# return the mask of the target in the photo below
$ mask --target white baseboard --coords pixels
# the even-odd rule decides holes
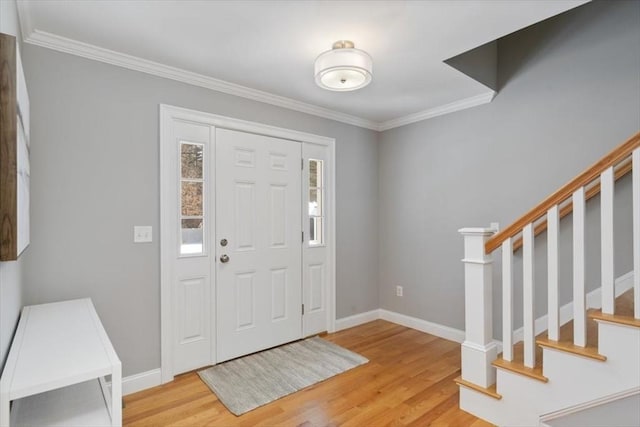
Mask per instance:
[[[159,368],[122,378],[122,392],[123,396],[157,386],[161,384],[161,371]]]
[[[465,338],[465,331],[457,329],[402,314],[384,309],[380,309],[380,319],[395,323],[407,327],[452,341],[462,343]]]
[[[461,343],[464,341],[465,335],[464,331],[395,312],[384,309],[377,309],[336,320],[336,331],[338,331],[353,327],[369,322],[380,319],[394,323],[449,340]]]
[[[335,324],[335,328],[336,332],[342,330],[357,326],[366,323],[376,320],[380,319],[379,309],[375,309],[367,312],[357,314],[336,320]]]

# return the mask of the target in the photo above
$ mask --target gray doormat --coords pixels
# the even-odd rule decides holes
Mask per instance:
[[[198,372],[201,378],[233,414],[240,415],[249,411],[314,384],[368,362],[368,359],[341,347],[317,337],[314,337],[220,364]]]

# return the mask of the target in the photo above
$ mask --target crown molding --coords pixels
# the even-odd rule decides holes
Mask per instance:
[[[488,91],[488,92],[466,98],[446,104],[408,115],[387,121],[378,124],[378,130],[383,131],[403,126],[409,124],[429,119],[484,104],[489,103],[493,100],[497,92],[493,90]]]
[[[192,72],[130,55],[121,53],[39,30],[34,30],[23,40],[27,43],[94,60],[197,86],[220,92],[301,112],[369,129],[378,130],[378,123],[369,120],[277,95]]]
[[[174,67],[75,40],[32,28],[28,2],[17,1],[23,41],[30,44],[86,58],[145,73],[264,103],[340,122],[377,131],[383,131],[465,109],[491,102],[497,93],[492,90],[488,92],[387,121],[377,122],[266,92]]]

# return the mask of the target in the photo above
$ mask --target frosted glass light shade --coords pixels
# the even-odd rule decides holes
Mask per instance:
[[[353,48],[335,48],[319,55],[315,62],[315,80],[317,85],[325,89],[335,91],[352,91],[366,86],[371,82],[372,76],[372,58],[365,52],[361,50]]]

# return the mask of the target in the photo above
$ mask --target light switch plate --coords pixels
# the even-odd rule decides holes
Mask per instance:
[[[134,226],[134,243],[145,243],[152,242],[152,226]]]

